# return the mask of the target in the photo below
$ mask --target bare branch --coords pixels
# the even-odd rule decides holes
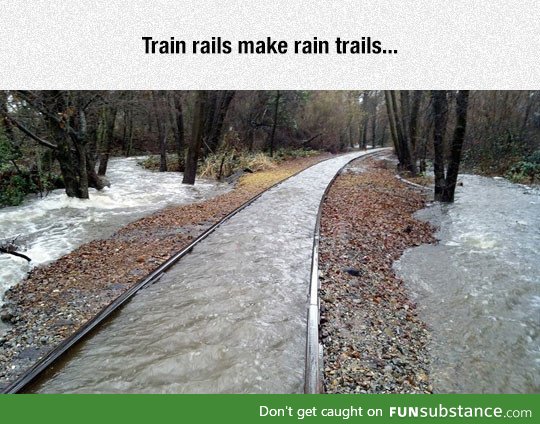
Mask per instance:
[[[15,126],[25,134],[32,139],[36,141],[43,146],[47,147],[51,149],[58,149],[58,146],[38,136],[31,131],[22,124],[11,117],[4,114],[4,118],[10,123]]]
[[[56,149],[58,148],[58,146],[42,138],[41,138],[32,132],[23,125],[11,117],[4,115],[4,118],[10,123],[15,126],[25,134],[40,144],[49,148]]]
[[[11,255],[23,258],[29,262],[31,262],[31,259],[27,256],[18,252],[14,251],[10,251],[1,247],[0,248],[0,253],[10,254]]]
[[[0,243],[0,253],[10,254],[14,256],[20,257],[28,261],[29,262],[31,262],[31,259],[27,256],[21,253],[17,252],[17,247],[15,243],[15,242],[18,237],[18,236],[13,239],[14,240],[8,241],[4,241]]]

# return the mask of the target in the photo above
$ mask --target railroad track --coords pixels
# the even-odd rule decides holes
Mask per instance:
[[[311,267],[309,293],[309,300],[307,326],[305,374],[304,393],[309,394],[316,394],[322,392],[322,380],[323,348],[319,341],[320,307],[320,302],[319,293],[320,287],[318,258],[319,254],[320,232],[320,228],[323,206],[329,191],[335,181],[339,176],[350,164],[356,160],[361,160],[380,156],[389,150],[382,150],[352,159],[340,168],[328,184],[321,198],[316,219],[313,241],[312,260]]]
[[[214,224],[187,246],[176,253],[165,262],[109,304],[74,333],[49,352],[18,378],[2,390],[2,394],[11,394],[23,392],[27,389],[50,367],[59,361],[68,351],[95,331],[116,311],[126,303],[142,289],[157,282],[165,273],[183,257],[192,251],[194,247],[205,239],[224,223],[257,200],[265,193],[271,190],[280,184],[294,177],[307,169],[307,168],[297,172],[283,180],[281,180],[241,205],[218,222]],[[313,387],[320,387],[319,354],[318,331],[319,314],[318,305],[318,253],[320,222],[320,218],[322,211],[322,205],[330,187],[340,173],[353,161],[360,158],[356,157],[346,163],[336,174],[326,188],[319,206],[314,234],[311,278],[309,295],[308,322],[308,333],[306,349],[305,393],[317,393]],[[363,158],[372,157],[381,153],[381,150],[359,157]],[[316,361],[312,360],[316,351]],[[329,158],[318,163],[333,159]]]

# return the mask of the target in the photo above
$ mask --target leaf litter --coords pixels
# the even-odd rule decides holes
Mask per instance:
[[[327,393],[432,393],[429,375],[429,333],[425,323],[421,321],[416,312],[416,306],[403,282],[393,273],[392,266],[407,248],[434,242],[433,229],[429,224],[415,220],[412,213],[424,207],[426,199],[424,194],[396,179],[393,170],[388,169],[388,162],[373,158],[352,162],[334,182],[323,205],[319,261],[321,308],[320,339],[323,345],[324,359],[324,388]]]

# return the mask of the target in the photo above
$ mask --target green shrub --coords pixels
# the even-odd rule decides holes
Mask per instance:
[[[36,190],[35,186],[32,182],[28,174],[20,175],[16,174],[8,175],[7,174],[0,177],[0,206],[16,206],[22,203],[26,195]]]
[[[540,165],[540,150],[538,150],[533,153],[527,158],[527,162],[528,162]]]
[[[529,156],[524,160],[517,163],[513,166],[510,169],[506,174],[506,177],[511,181],[516,183],[535,184],[540,184],[540,149]]]
[[[160,165],[160,155],[151,155],[144,159],[142,159],[137,162],[139,166],[141,166],[145,169],[153,171],[159,171]],[[167,154],[167,171],[172,172],[179,172],[178,165],[178,154]]]

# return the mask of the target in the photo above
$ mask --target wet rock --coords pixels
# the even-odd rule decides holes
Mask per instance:
[[[0,320],[6,323],[11,323],[15,316],[14,312],[10,309],[2,309],[0,312]]]
[[[352,268],[345,268],[344,271],[350,275],[353,276],[358,277],[362,275],[362,271],[358,269]]]
[[[41,354],[41,350],[37,348],[31,347],[23,350],[19,355],[19,359],[28,359],[33,360],[38,359]]]

